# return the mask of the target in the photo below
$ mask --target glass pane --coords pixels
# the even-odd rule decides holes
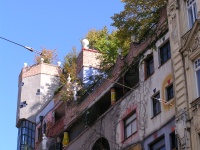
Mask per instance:
[[[192,7],[191,6],[188,10],[189,23],[190,27],[191,29],[192,27],[194,22],[193,17]]]
[[[125,120],[125,125],[127,125],[133,120],[136,118],[136,114],[135,113],[133,114],[128,118]]]
[[[35,131],[35,124],[32,125],[32,130]]]
[[[32,138],[36,137],[35,136],[35,132],[33,130],[32,132]]]
[[[158,140],[157,140],[151,145],[150,146],[150,150],[165,150],[165,140],[166,139],[162,138]]]
[[[29,136],[28,141],[28,145],[31,145],[31,138]]]
[[[23,121],[23,125],[21,126],[25,127],[25,121]]]
[[[32,140],[32,143],[31,145],[34,149],[34,140]]]
[[[33,123],[29,122],[29,127],[27,128],[32,129],[32,124]]]
[[[137,130],[137,124],[135,119],[131,124],[132,128],[132,133],[135,133]]]
[[[131,125],[128,125],[125,130],[125,132],[126,138],[130,136],[132,134],[131,131]]]
[[[166,150],[165,147],[163,147],[159,150]]]
[[[29,129],[28,136],[31,137],[32,132],[33,131]]]
[[[197,18],[197,12],[196,7],[196,3],[194,3],[193,6],[194,19],[196,20]]]
[[[29,122],[27,120],[26,122],[26,126],[28,129],[28,126]]]
[[[198,92],[198,96],[200,96],[200,71],[199,69],[196,73],[197,81],[197,87],[198,89],[197,88]]]
[[[22,134],[27,134],[27,129],[26,128],[22,128]]]

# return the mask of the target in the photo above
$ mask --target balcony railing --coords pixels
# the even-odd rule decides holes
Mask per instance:
[[[56,124],[51,123],[53,122],[48,122],[47,125],[47,132],[46,130],[47,134],[46,132],[47,137],[55,137],[61,133],[64,129],[64,118],[66,117],[64,117],[59,120],[54,123]]]

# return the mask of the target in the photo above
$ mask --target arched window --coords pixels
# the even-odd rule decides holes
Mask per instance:
[[[110,150],[110,147],[108,142],[107,139],[106,139],[102,137],[103,138],[99,138],[95,143],[92,148],[92,150]]]

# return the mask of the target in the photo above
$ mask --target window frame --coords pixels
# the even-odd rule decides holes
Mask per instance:
[[[167,102],[173,99],[174,97],[174,89],[173,84],[171,84],[167,86],[165,90],[166,92],[166,100]],[[171,94],[172,92],[172,97],[170,96]],[[171,91],[168,90],[173,90]]]
[[[125,118],[123,119],[124,127],[124,140],[128,139],[130,137],[138,131],[137,124],[137,116],[136,111],[133,111],[132,113]],[[127,130],[130,125],[131,127],[131,131],[130,135],[127,135]],[[126,120],[127,122],[129,118],[130,119],[132,117],[134,118],[132,119],[126,124]],[[132,127],[134,126],[131,126],[135,124],[136,126],[134,131]]]
[[[157,99],[160,99],[160,92],[158,92],[151,97],[152,101],[152,108],[153,112],[152,110],[153,114],[153,118],[154,117],[161,113],[161,102]],[[159,94],[159,98],[158,96]]]
[[[195,79],[196,87],[197,97],[200,97],[200,58],[199,58],[194,61],[194,65]]]
[[[178,145],[177,140],[177,138],[175,132],[175,131],[171,133],[170,134],[169,138],[170,136],[170,149],[172,150],[176,150],[178,147],[177,143]],[[173,138],[174,138],[174,139],[173,140]]]
[[[167,41],[161,46],[160,45],[159,52],[159,56],[160,66],[162,66],[164,64],[171,58],[171,54],[170,41],[169,40]],[[166,61],[165,59],[166,56]]]
[[[190,30],[194,24],[194,23],[197,18],[197,9],[196,0],[187,0],[186,3],[187,12],[188,20],[188,24]]]
[[[146,79],[150,77],[154,72],[155,71],[154,67],[154,63],[153,54],[150,54],[145,60],[145,77]]]
[[[166,136],[162,136],[160,137],[154,141],[150,144],[149,145],[149,149],[152,150],[160,150],[160,149],[165,147],[166,150],[165,137]],[[164,142],[164,143],[163,144],[163,142]]]

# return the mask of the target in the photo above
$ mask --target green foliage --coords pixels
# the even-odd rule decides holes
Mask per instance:
[[[113,66],[116,61],[118,54],[117,50],[120,48],[123,50],[122,54],[126,54],[129,48],[129,46],[128,44],[124,45],[119,44],[121,43],[119,39],[117,38],[116,33],[118,32],[114,31],[113,30],[110,34],[106,26],[103,29],[99,30],[93,29],[88,32],[86,36],[86,37],[89,41],[90,42],[89,47],[92,49],[98,50],[102,55],[100,55],[98,59],[101,59],[100,68],[104,71],[108,70],[111,66]]]
[[[62,67],[63,69],[62,73],[60,75],[60,80],[61,84],[59,88],[54,92],[55,94],[59,93],[61,94],[61,98],[64,102],[68,102],[68,103],[72,101],[73,97],[73,88],[75,81],[80,87],[81,83],[79,79],[76,74],[77,64],[77,56],[76,49],[77,48],[73,47],[71,52],[68,53],[64,58],[64,62]],[[68,78],[72,78],[70,80],[70,82]]]
[[[122,1],[126,4],[124,6],[124,10],[118,14],[114,14],[114,16],[110,17],[113,19],[114,23],[111,24],[119,29],[118,30],[116,34],[116,35],[122,42],[123,43],[129,40],[131,36],[135,36],[136,40],[139,41],[144,37],[149,30],[156,29],[152,27],[155,27],[159,20],[160,16],[160,11],[166,6],[167,2],[167,0],[151,0],[153,1],[147,0],[124,0]],[[152,34],[155,32],[151,32]]]
[[[61,75],[60,76],[60,80],[62,85],[65,85],[67,83],[67,79],[70,73],[71,81],[77,80],[76,74],[77,62],[76,64],[77,56],[76,49],[77,48],[73,47],[71,52],[68,53],[64,58],[64,62],[62,68],[63,66],[63,71]]]

